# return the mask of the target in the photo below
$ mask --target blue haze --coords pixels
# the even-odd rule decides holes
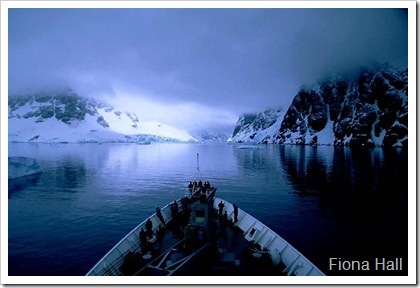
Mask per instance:
[[[71,88],[81,94],[120,103],[129,102],[131,109],[136,108],[140,118],[150,109],[148,100],[161,107],[194,106],[199,105],[217,113],[222,109],[226,111],[228,119],[235,119],[244,113],[263,111],[267,108],[282,107],[285,111],[302,85],[311,85],[331,74],[342,73],[354,74],[363,66],[388,63],[403,69],[408,66],[408,22],[407,9],[365,8],[354,9],[333,8],[317,9],[90,9],[10,9],[8,17],[8,54],[8,79],[9,94],[37,92],[41,90]],[[182,122],[170,115],[154,115],[155,120],[185,129],[192,120],[187,119]],[[201,129],[211,129],[211,123],[206,123]],[[222,127],[235,125],[230,120]]]

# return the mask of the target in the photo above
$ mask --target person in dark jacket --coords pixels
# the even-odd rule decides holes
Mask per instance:
[[[177,219],[178,213],[178,207],[179,207],[176,201],[176,199],[171,205],[170,207],[171,211],[172,219],[175,220]]]
[[[235,224],[238,220],[238,208],[236,204],[233,204],[233,207],[234,211],[233,209],[234,217],[234,222]]]
[[[162,223],[164,226],[165,224],[165,222],[163,217],[161,213],[161,211],[159,207],[156,207],[156,214],[159,219]]]
[[[146,233],[149,238],[152,238],[153,234],[153,224],[150,219],[151,218],[148,218],[145,225],[146,227]]]
[[[141,247],[145,247],[145,246],[147,242],[147,234],[146,232],[142,227],[139,233],[139,235],[141,246]]]
[[[223,215],[223,210],[225,205],[224,204],[222,200],[218,205],[219,209],[219,215]]]

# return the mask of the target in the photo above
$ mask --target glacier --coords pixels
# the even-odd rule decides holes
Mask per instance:
[[[69,89],[60,92],[52,93],[40,93],[9,96],[8,125],[8,134],[9,142],[31,142],[54,143],[103,143],[107,142],[118,143],[141,143],[145,137],[154,142],[197,142],[196,138],[184,131],[168,125],[154,121],[143,122],[133,113],[123,112],[105,103],[99,102],[92,98],[83,97]]]

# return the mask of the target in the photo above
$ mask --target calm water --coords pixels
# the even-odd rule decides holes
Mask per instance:
[[[402,149],[361,149],[272,145],[259,145],[257,149],[237,149],[242,145],[216,144],[158,144],[146,145],[124,144],[23,144],[9,143],[9,156],[27,156],[37,158],[44,171],[38,179],[9,188],[8,211],[9,275],[28,276],[84,275],[108,250],[159,206],[163,206],[184,194],[187,183],[195,177],[197,170],[196,153],[200,154],[200,177],[218,188],[218,196],[238,205],[277,232],[328,275],[352,275],[349,271],[328,271],[329,257],[343,258],[342,260],[370,260],[375,257],[391,259],[403,257],[403,271],[392,272],[388,275],[407,275],[407,218],[408,170],[407,151]],[[375,271],[358,271],[354,275],[377,275]]]

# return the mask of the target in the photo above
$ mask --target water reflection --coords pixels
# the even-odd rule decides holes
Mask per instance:
[[[54,172],[54,176],[50,178],[53,186],[57,187],[61,187],[64,191],[71,192],[77,192],[77,189],[86,185],[87,179],[87,175],[86,168],[83,162],[78,162],[76,163],[68,161],[63,161],[62,166],[58,167]]]
[[[36,186],[37,185],[42,174],[43,173],[39,173],[35,174],[22,177],[15,179],[9,179],[8,182],[8,198],[9,198],[15,193],[19,191],[24,190],[32,186]]]
[[[252,193],[247,195],[247,197],[241,197],[241,206],[246,200],[251,205],[265,205],[267,199],[273,203],[278,203],[279,207],[284,207],[291,203],[288,202],[288,196],[290,192],[290,187],[282,174],[282,166],[277,145],[260,145],[258,149],[234,149],[233,151],[238,168],[238,174],[236,177],[237,181],[241,182],[243,187],[237,187],[242,191],[249,191]],[[280,210],[275,212],[280,214]],[[261,211],[256,212],[260,213]]]
[[[279,146],[281,161],[287,178],[295,190],[293,193],[303,196],[319,196],[318,200],[321,207],[324,203],[320,200],[327,197],[336,199],[336,202],[328,202],[328,205],[343,208],[337,209],[337,213],[351,213],[350,209],[358,208],[360,212],[365,212],[370,215],[373,209],[380,207],[381,212],[385,209],[405,209],[407,204],[408,178],[408,172],[407,151],[400,149],[393,149],[385,152],[382,148],[371,149],[342,147],[328,147],[323,150],[318,147]]]
[[[314,147],[281,145],[283,146],[279,146],[280,154],[280,158],[285,176],[295,190],[294,193],[301,195],[309,195],[328,194],[332,191],[329,189],[324,189],[328,180],[331,164],[331,160],[322,148]]]
[[[156,206],[162,206],[181,196],[187,183],[195,176],[197,166],[196,153],[200,153],[200,169],[203,180],[208,180],[218,188],[218,196],[238,205],[278,233],[323,270],[327,271],[328,257],[362,257],[367,254],[376,257],[407,257],[407,152],[399,149],[371,149],[359,150],[342,147],[315,147],[272,145],[258,145],[258,149],[236,149],[234,145],[163,144],[159,145],[97,145],[93,144],[69,145],[54,145],[10,144],[9,156],[21,155],[37,158],[44,171],[36,185],[20,191],[9,198],[9,274],[14,275],[82,275],[119,240],[129,231],[153,212]],[[379,242],[388,247],[383,250]]]
[[[372,149],[341,147],[324,147],[290,146],[279,146],[282,167],[287,178],[297,194],[342,197],[363,197],[365,202],[371,203],[378,200],[382,201],[386,195],[407,195],[408,171],[407,152],[402,149],[393,149],[386,152],[381,148]]]
[[[293,237],[298,246],[306,247],[307,235],[318,235],[311,244],[314,248],[306,253],[308,257],[313,258],[320,268],[330,275],[353,275],[346,270],[344,274],[337,271],[328,271],[328,262],[329,257],[339,257],[343,259],[364,260],[372,260],[376,257],[401,257],[406,261],[408,253],[407,245],[408,223],[407,217],[408,187],[408,154],[406,149],[388,149],[376,148],[372,149],[341,147],[331,147],[279,146],[282,167],[286,176],[294,190],[293,194],[302,212],[300,216],[302,225]],[[396,275],[406,275],[407,271],[405,267],[403,271],[395,271]],[[355,270],[354,275],[365,275],[359,272]],[[375,275],[380,275],[380,271],[371,272]],[[393,248],[382,249],[384,246]]]

